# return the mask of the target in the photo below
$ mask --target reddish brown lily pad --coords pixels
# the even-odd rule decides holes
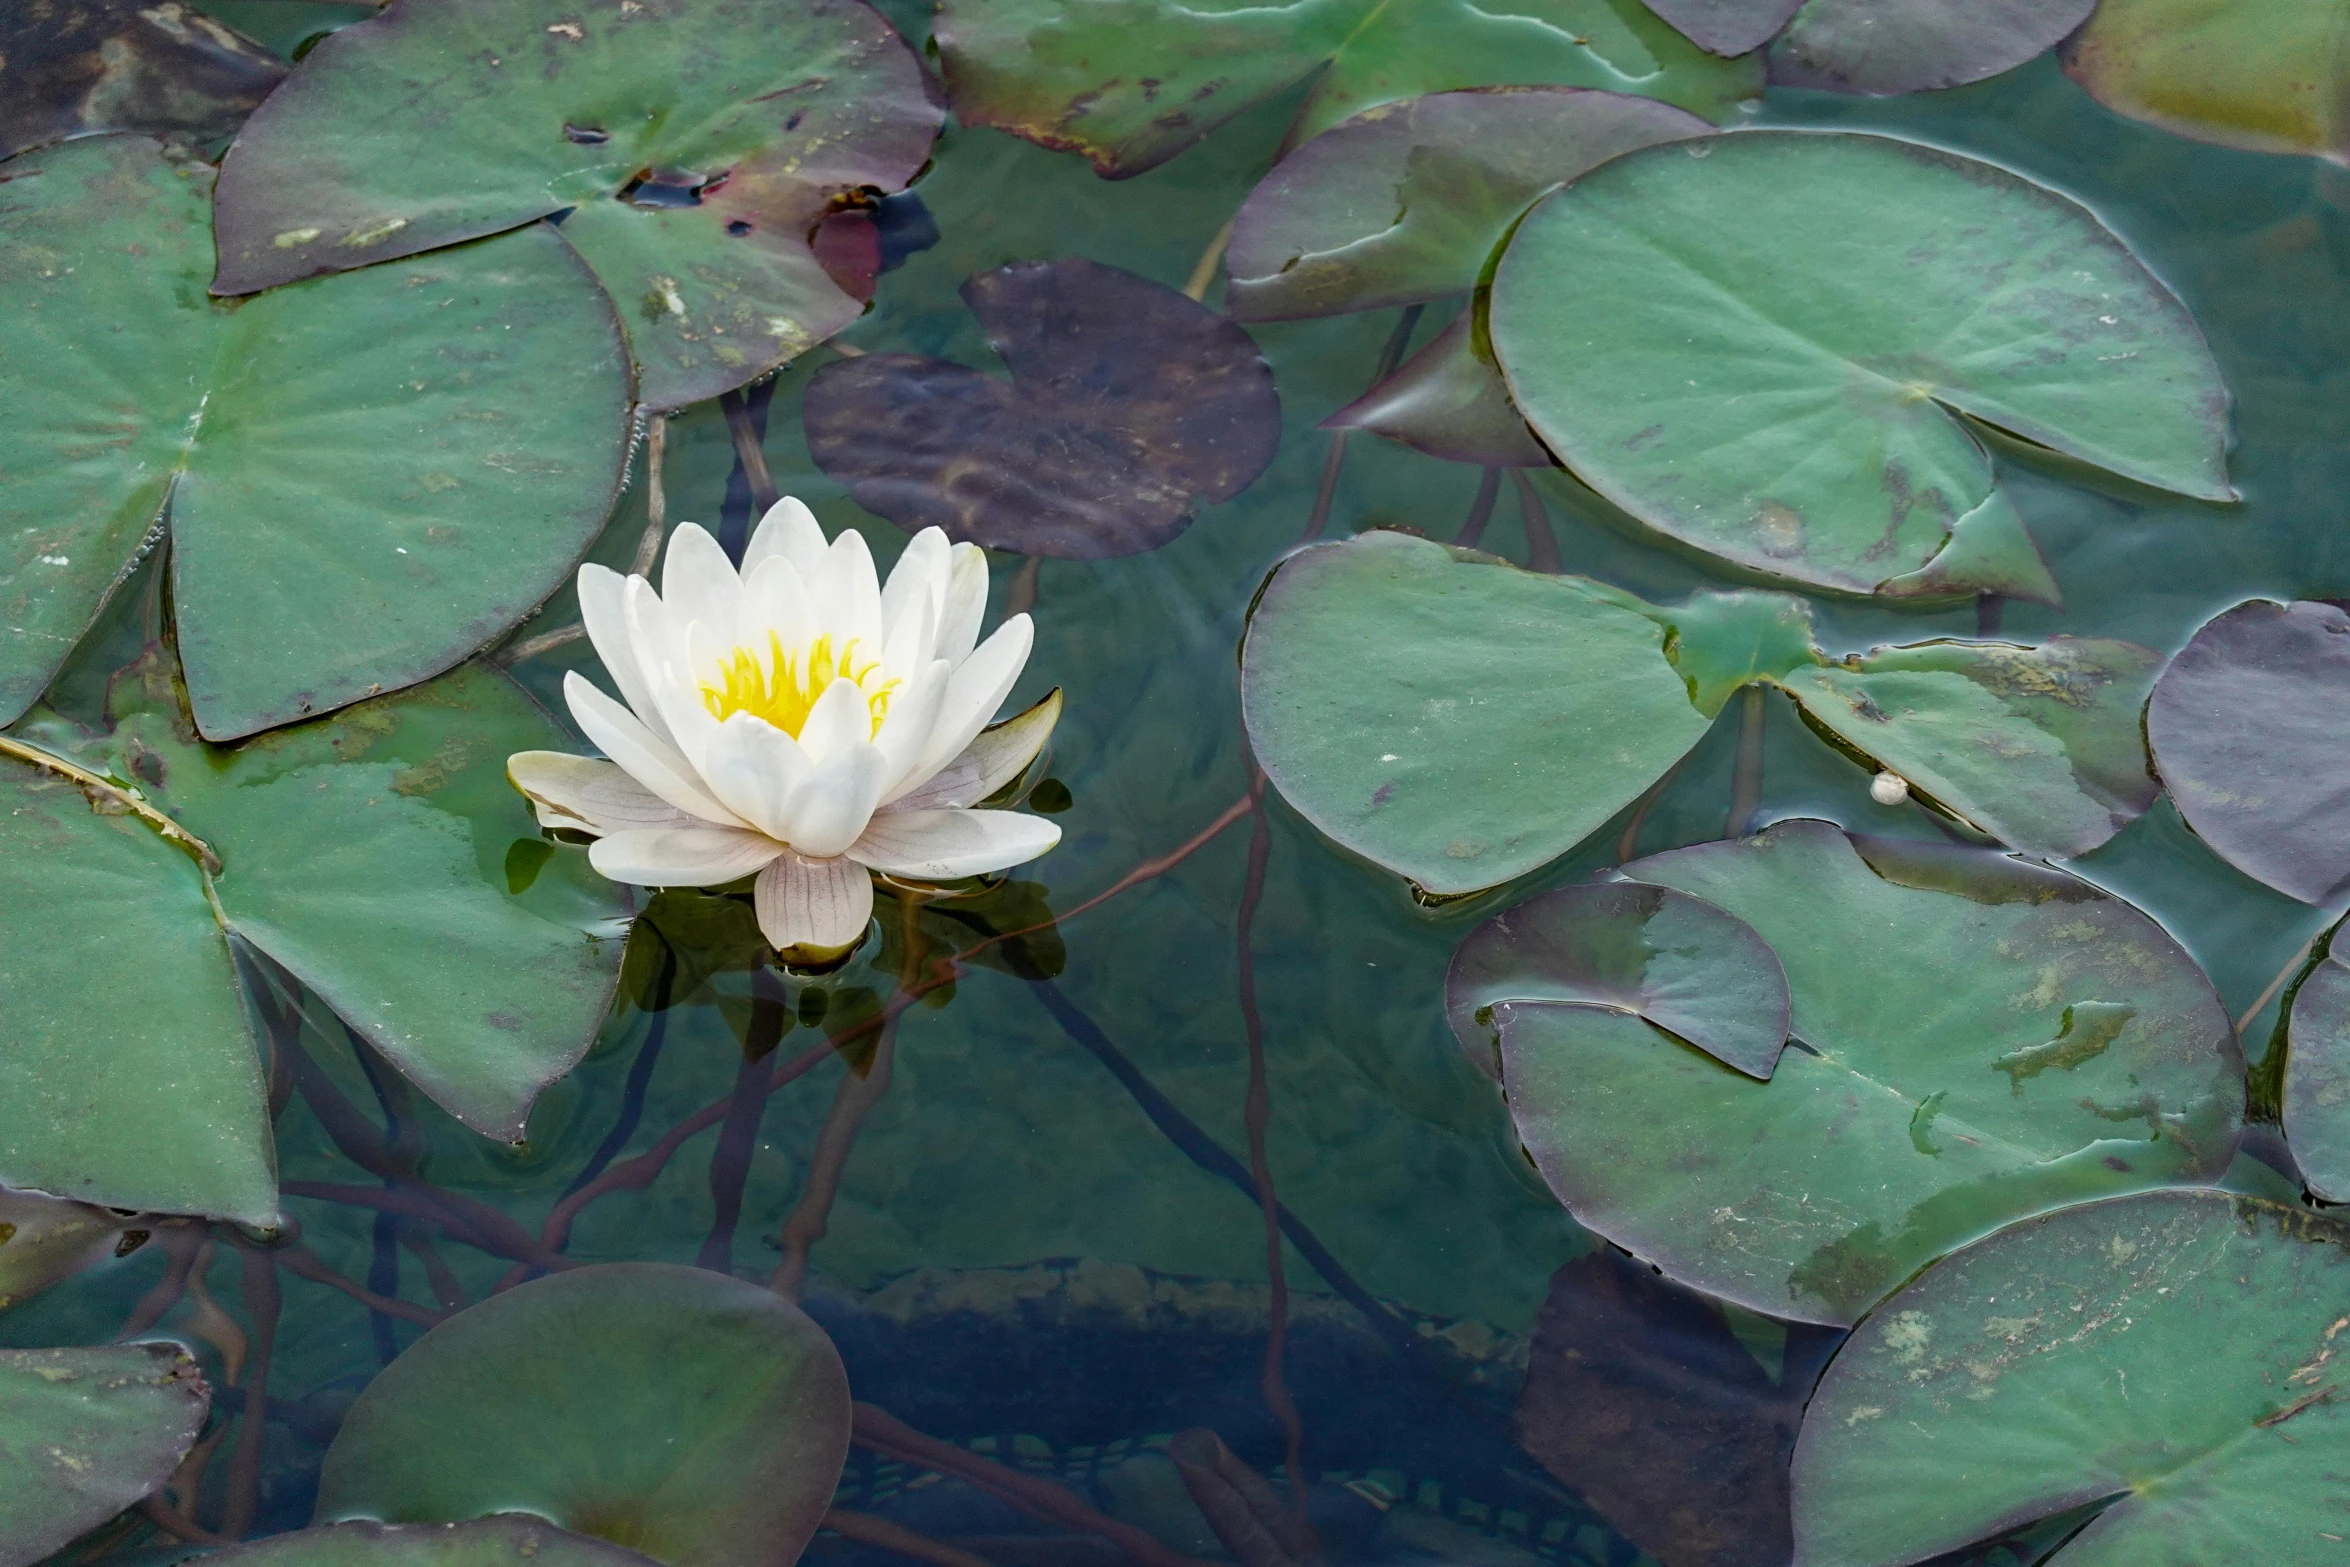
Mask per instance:
[[[1019,262],[971,277],[961,293],[1013,375],[1009,383],[964,365],[913,354],[871,354],[828,365],[810,383],[804,413],[807,442],[816,462],[868,510],[912,530],[936,524],[955,540],[1061,558],[1103,558],[1154,550],[1185,531],[1200,503],[1228,500],[1261,474],[1278,444],[1281,416],[1270,370],[1245,330],[1172,289],[1097,262]]]
[[[0,9],[0,156],[75,136],[119,130],[202,142],[229,135],[287,73],[287,65],[255,41],[177,0],[12,0]]]

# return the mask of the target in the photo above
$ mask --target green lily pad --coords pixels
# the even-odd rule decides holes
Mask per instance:
[[[2084,1205],[2023,1221],[1937,1264],[1880,1306],[1837,1353],[1812,1400],[1795,1452],[1793,1518],[1799,1567],[1866,1567],[1934,1558],[2016,1523],[2104,1501],[2109,1504],[2047,1560],[2055,1567],[2122,1567],[2239,1561],[2324,1562],[2338,1557],[2346,1526],[2339,1477],[2350,1458],[2350,1405],[2339,1400],[2345,1319],[2350,1317],[2350,1226],[2304,1210],[2222,1192],[2176,1190]]]
[[[172,1474],[204,1425],[211,1397],[195,1362],[175,1343],[140,1343],[98,1348],[0,1350],[0,1567],[25,1567],[152,1493]]]
[[[2253,6],[2225,0],[2103,0],[2087,24],[2065,44],[2064,68],[2107,108],[2181,136],[2251,151],[2342,157],[2350,153],[2350,42],[2343,0],[2272,0]]]
[[[1641,94],[1718,121],[1760,90],[1758,62],[1718,60],[1698,49],[1634,0],[1517,0],[1504,12],[1463,0],[1307,0],[1207,12],[1171,0],[942,0],[933,29],[957,120],[1007,131],[1049,147],[1080,152],[1106,177],[1127,177],[1154,168],[1257,103],[1313,77],[1289,138],[1293,147],[1369,108],[1447,90],[1497,85],[1563,85]]]
[[[2122,641],[2058,637],[2038,646],[1946,641],[1877,649],[1869,654],[1791,672],[1781,680],[1811,722],[1874,767],[1899,773],[1915,793],[2001,842],[2036,855],[2070,858],[2094,849],[2151,806],[2160,790],[2149,768],[2139,720],[2162,660],[2152,650]]]
[[[1637,796],[1708,728],[1662,650],[1664,631],[1631,599],[1583,578],[1532,574],[1491,557],[1393,533],[1374,533],[1295,554],[1270,579],[1251,618],[1242,656],[1242,708],[1256,756],[1281,795],[1331,838],[1437,895],[1462,894],[1504,882],[1563,853]]]
[[[213,1553],[205,1559],[222,1567],[648,1567],[652,1559],[608,1542],[564,1530],[536,1517],[512,1512],[461,1523],[388,1525],[371,1522],[341,1523],[283,1534]]]
[[[438,1103],[481,1133],[516,1140],[537,1091],[579,1061],[601,1020],[618,972],[626,895],[571,856],[557,857],[521,895],[509,892],[502,863],[510,841],[533,832],[528,812],[503,779],[509,753],[565,744],[563,732],[502,674],[474,664],[426,685],[226,749],[195,739],[160,660],[151,657],[115,684],[111,731],[90,735],[56,719],[31,722],[9,736],[114,781],[115,792],[95,792],[8,754],[0,757],[0,1182],[113,1206],[273,1223],[276,1206],[264,1088],[232,955],[232,937],[283,965]],[[125,807],[130,790],[208,847],[217,869]],[[86,983],[94,962],[113,977],[100,989]]]
[[[2295,988],[2287,1018],[2288,1047],[2280,1096],[2284,1134],[2311,1193],[2329,1202],[2350,1201],[2350,952],[2335,952],[2340,926],[2327,936],[2321,957]]]
[[[1541,895],[1486,921],[1457,947],[1447,974],[1446,1008],[1454,1033],[1477,1068],[1499,1080],[1494,1006],[1519,1000],[1569,1002],[1635,1016],[1750,1076],[1768,1081],[1786,1041],[1789,1017],[1788,981],[1777,957],[1750,927],[1703,900],[1660,886],[1617,882],[1564,888]]]
[[[1515,87],[1443,92],[1367,110],[1291,151],[1257,186],[1236,215],[1226,257],[1226,309],[1238,320],[1267,320],[1339,314],[1466,293],[1479,282],[1496,245],[1536,196],[1631,148],[1707,134],[1714,128],[1698,116],[1651,99],[1566,87]]]
[[[330,36],[247,123],[223,163],[219,192],[220,265],[213,291],[241,295],[318,274],[406,256],[555,217],[627,322],[643,403],[664,410],[703,400],[762,376],[857,319],[865,299],[829,277],[811,244],[829,212],[902,187],[926,161],[940,118],[917,62],[885,20],[855,0],[595,0],[557,13],[531,0],[404,0],[398,8]]]
[[[2309,904],[2332,905],[2350,879],[2350,779],[2342,768],[2341,738],[2350,719],[2350,614],[2332,603],[2252,600],[2207,621],[2164,670],[2146,710],[2146,730],[2158,770],[2182,816],[2201,839],[2238,870]]]
[[[626,455],[628,370],[619,329],[578,260],[545,225],[401,265],[291,288],[231,308],[204,296],[213,251],[207,167],[173,160],[145,138],[81,138],[0,164],[0,287],[11,303],[0,323],[0,498],[0,724],[29,707],[168,513],[175,615],[198,726],[209,739],[232,739],[438,675],[511,627],[562,583],[607,516]]]
[[[65,138],[118,130],[202,142],[227,136],[288,72],[284,61],[250,38],[179,0],[53,0],[12,6],[0,15],[0,157]]]
[[[1922,1265],[2016,1218],[2087,1198],[2214,1177],[2227,1167],[2239,1136],[2243,1065],[2226,1013],[2196,964],[2151,918],[2076,878],[1992,851],[1884,840],[1854,841],[1826,822],[1794,820],[1748,839],[1668,852],[1625,866],[1625,877],[1697,895],[1753,927],[1786,967],[1795,1036],[1769,1083],[1754,1082],[1627,1013],[1542,1002],[1498,1003],[1506,1091],[1520,1135],[1546,1180],[1579,1221],[1699,1289],[1784,1318],[1848,1324]]]
[[[791,1567],[829,1506],[849,1444],[850,1404],[846,1375],[828,1338],[806,1315],[764,1288],[701,1269],[631,1262],[556,1274],[492,1297],[433,1329],[387,1368],[355,1401],[323,1463],[317,1512],[319,1520],[458,1521],[501,1510],[526,1510],[581,1533],[626,1545],[672,1567]]]
[[[1517,405],[1550,449],[1585,481],[1658,531],[1747,569],[1833,591],[1910,596],[1993,592],[2054,602],[2055,588],[1964,415],[2140,482],[2212,501],[2235,498],[2225,476],[2227,393],[2208,348],[2182,304],[2085,207],[1997,168],[1923,146],[1863,135],[1756,130],[1628,152],[1538,203],[1505,248],[1492,285],[1490,339]]]
[[[1355,401],[1320,422],[1324,429],[1365,429],[1440,458],[1495,467],[1550,467],[1554,460],[1536,439],[1513,404],[1491,355],[1475,345],[1472,311],[1464,311],[1451,325]]]
[[[2018,66],[2058,44],[2087,18],[2099,0],[2008,0],[1999,4],[1950,5],[1944,0],[1805,0],[1770,49],[1767,66],[1773,84],[1869,95],[1890,95],[1950,87],[1981,80]]]

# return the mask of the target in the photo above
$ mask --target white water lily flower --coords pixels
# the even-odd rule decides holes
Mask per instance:
[[[863,936],[874,900],[868,869],[920,882],[958,878],[1020,865],[1055,846],[1059,828],[1033,815],[971,807],[1020,773],[1043,745],[1060,710],[1058,691],[1006,724],[985,728],[1018,679],[1033,643],[1030,618],[1018,614],[978,643],[989,581],[982,551],[931,528],[914,536],[883,586],[861,535],[850,529],[829,543],[805,505],[786,497],[766,512],[738,571],[708,532],[686,523],[669,540],[660,587],[592,564],[581,567],[578,588],[585,628],[622,698],[618,702],[574,671],[564,692],[580,728],[610,761],[539,751],[512,756],[508,776],[536,805],[541,823],[595,834],[590,863],[609,879],[647,886],[715,886],[756,873],[755,904],[761,931],[778,950],[836,951]]]

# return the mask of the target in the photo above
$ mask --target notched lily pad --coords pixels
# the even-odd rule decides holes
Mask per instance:
[[[1512,1000],[1570,1002],[1634,1015],[1754,1078],[1769,1080],[1787,1036],[1789,1005],[1786,977],[1775,954],[1750,927],[1701,899],[1659,886],[1613,882],[1559,889],[1527,901],[1482,924],[1456,949],[1447,975],[1446,1006],[1453,1031],[1474,1065],[1491,1077],[1500,1078],[1493,1007]]]
[[[1491,289],[1490,340],[1517,406],[1551,451],[1590,485],[1660,532],[1749,570],[1841,592],[1934,597],[1987,591],[2054,602],[2057,590],[1965,419],[1975,419],[2137,481],[2207,500],[2226,500],[2227,395],[2214,360],[2185,308],[2091,213],[2065,197],[1986,164],[1908,142],[1844,133],[1752,131],[1633,150],[1538,202],[1504,249]]]
[[[233,295],[421,252],[555,217],[627,323],[644,403],[673,409],[754,380],[857,319],[866,296],[834,280],[811,247],[830,212],[902,188],[927,158],[941,116],[913,55],[880,15],[856,0],[588,0],[557,13],[531,0],[406,0],[328,38],[247,123],[223,163],[219,192],[220,265],[213,291]]]
[[[1855,842],[1825,822],[1796,820],[1743,840],[1668,852],[1625,866],[1626,878],[1699,896],[1750,926],[1780,958],[1791,991],[1793,1040],[1767,1084],[1742,1076],[1628,1013],[1541,1001],[1497,1003],[1506,1089],[1520,1136],[1545,1178],[1578,1220],[1693,1286],[1775,1316],[1848,1324],[1922,1265],[2018,1217],[2098,1196],[2210,1179],[2228,1167],[2241,1125],[2242,1062],[2226,1013],[2193,960],[2147,915],[2075,878],[1992,851]]]
[[[2086,25],[2064,44],[2064,68],[2107,108],[2175,134],[2248,151],[2325,156],[2339,161],[2350,154],[2350,48],[2346,48],[2342,0],[2272,0],[2255,6],[2207,0],[2102,0]]]
[[[287,73],[286,63],[241,33],[179,0],[16,0],[0,16],[0,157],[69,137],[123,131],[200,143],[229,135]]]
[[[2320,958],[2296,985],[2284,1026],[2287,1047],[2281,1097],[2283,1131],[2311,1192],[2330,1203],[2350,1202],[2350,949],[2341,950],[2341,926],[2326,935]]]
[[[824,366],[807,389],[804,418],[810,454],[868,510],[912,530],[936,524],[956,541],[1061,558],[1104,558],[1158,548],[1188,528],[1200,503],[1229,499],[1261,474],[1279,444],[1280,416],[1271,370],[1244,329],[1171,289],[1090,260],[1015,263],[970,277],[961,293],[1012,374],[1010,383],[960,364],[911,354],[869,354]]]
[[[1802,0],[1645,0],[1650,9],[1699,46],[1719,56],[1738,56],[1757,49],[1777,35],[1802,4]]]
[[[1358,399],[1320,422],[1325,429],[1366,429],[1436,457],[1494,467],[1550,467],[1554,460],[1535,438],[1514,406],[1492,358],[1475,345],[1472,310],[1465,310],[1446,329]]]
[[[25,154],[0,168],[0,403],[11,410],[0,436],[0,724],[25,712],[168,516],[174,612],[197,722],[208,738],[233,739],[432,677],[496,638],[559,586],[608,515],[627,453],[628,365],[621,331],[577,256],[545,225],[386,268],[294,286],[232,307],[207,300],[202,285],[213,263],[209,169],[140,138],[108,135]]]
[[[52,1285],[98,1266],[110,1258],[132,1254],[152,1236],[153,1221],[146,1215],[60,1199],[33,1192],[0,1188],[0,1311],[5,1311]]]
[[[2259,881],[2312,905],[2331,905],[2350,878],[2350,771],[2343,766],[2342,736],[2350,732],[2350,613],[2333,603],[2252,600],[2207,621],[2164,671],[2147,708],[2146,729],[2158,772],[2187,824],[2223,859]]]
[[[1876,1567],[1938,1558],[2019,1523],[2106,1504],[2046,1560],[2054,1567],[2239,1561],[2252,1552],[2295,1563],[2331,1560],[2345,1531],[2339,1476],[2350,1462],[2350,1406],[2339,1397],[2346,1316],[2350,1318],[2350,1226],[2305,1210],[2224,1192],[2171,1190],[2075,1206],[2020,1222],[1937,1263],[1882,1304],[1839,1350],[1814,1395],[1793,1457],[1793,1519],[1798,1567]]]
[[[1256,187],[1236,216],[1226,257],[1228,311],[1242,321],[1341,314],[1468,292],[1480,281],[1495,246],[1535,196],[1633,148],[1711,133],[1709,122],[1662,102],[1615,93],[1556,87],[1448,91],[1368,110],[1291,151]]]
[[[502,674],[473,664],[427,685],[229,748],[195,738],[163,657],[152,654],[116,681],[103,733],[40,715],[6,737],[82,768],[108,786],[90,789],[12,755],[0,758],[0,1181],[118,1207],[273,1223],[276,1207],[266,1096],[231,946],[242,941],[285,967],[441,1106],[482,1133],[516,1140],[537,1092],[579,1060],[604,1015],[618,970],[627,895],[571,857],[549,864],[520,895],[509,891],[503,853],[529,818],[504,781],[508,754],[564,745],[563,732]],[[143,811],[158,813],[194,839],[169,839]],[[102,990],[86,983],[94,963],[113,976]]]
[[[341,1523],[287,1533],[214,1552],[205,1559],[225,1567],[652,1567],[652,1559],[609,1542],[563,1530],[540,1518],[512,1512],[463,1523],[384,1524],[372,1522]]]
[[[175,1343],[138,1343],[100,1348],[0,1350],[0,1567],[20,1567],[37,1561],[150,1494],[171,1476],[205,1424],[211,1395],[195,1362]]]
[[[846,1375],[828,1338],[805,1314],[766,1289],[704,1269],[631,1262],[558,1273],[492,1297],[434,1328],[388,1367],[355,1401],[323,1463],[318,1520],[454,1521],[522,1509],[581,1533],[621,1542],[672,1567],[791,1567],[829,1504],[848,1448],[850,1407]]]
[[[1293,147],[1368,109],[1436,92],[1496,85],[1560,85],[1642,94],[1717,120],[1760,90],[1758,62],[1719,60],[1700,51],[1634,0],[1518,0],[1504,13],[1464,0],[1308,0],[1208,11],[1169,0],[944,0],[933,29],[957,120],[1005,130],[1046,146],[1080,152],[1106,177],[1127,177],[1157,166],[1249,108],[1312,77],[1289,137]]]

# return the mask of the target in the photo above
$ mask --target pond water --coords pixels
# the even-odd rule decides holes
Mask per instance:
[[[986,901],[925,913],[911,961],[902,928],[824,978],[777,977],[745,926],[667,893],[633,938],[619,996],[582,1064],[545,1090],[515,1147],[466,1130],[312,1003],[281,1029],[275,1138],[286,1212],[322,1268],[420,1310],[386,1315],[331,1284],[281,1271],[274,1301],[230,1243],[211,1244],[191,1292],[158,1325],[197,1351],[224,1421],[266,1376],[253,1536],[309,1525],[325,1450],[353,1399],[440,1314],[532,1271],[491,1215],[534,1246],[567,1196],[659,1150],[659,1172],[578,1205],[559,1249],[570,1261],[691,1263],[763,1282],[777,1267],[837,1106],[866,1102],[800,1296],[839,1348],[855,1395],[925,1433],[1069,1490],[1186,1556],[1226,1555],[1168,1453],[1173,1434],[1208,1427],[1254,1471],[1280,1477],[1292,1444],[1268,1380],[1292,1399],[1319,1545],[1330,1563],[1646,1564],[1657,1503],[1546,1472],[1545,1452],[1574,1449],[1586,1475],[1683,1465],[1683,1509],[1715,1522],[1719,1563],[1784,1559],[1784,1506],[1767,1471],[1837,1333],[1699,1305],[1577,1226],[1528,1161],[1499,1089],[1452,1041],[1443,983],[1455,946],[1501,908],[1619,861],[1629,813],[1507,889],[1432,906],[1253,786],[1235,652],[1266,574],[1304,539],[1399,527],[1450,540],[1478,498],[1480,469],[1316,428],[1456,307],[1253,325],[1281,402],[1281,442],[1264,474],[1160,549],[1099,561],[993,556],[993,606],[1032,604],[1036,648],[1007,712],[1060,688],[1067,704],[1042,769],[1065,790],[1060,846]],[[2106,480],[2015,443],[1996,454],[2066,603],[1917,608],[1815,596],[1817,639],[1832,654],[1932,636],[2120,636],[2169,655],[2230,604],[2350,593],[2350,176],[2330,162],[2206,147],[2109,113],[2045,57],[1976,86],[1877,100],[1774,88],[1748,118],[1761,125],[1881,131],[1990,161],[2083,201],[2189,306],[2235,395],[2232,508]],[[847,353],[916,353],[993,366],[961,284],[1005,262],[1086,257],[1180,289],[1272,160],[1299,98],[1292,90],[1139,178],[1102,181],[1078,158],[950,121],[911,197],[892,198],[901,256],[863,318],[740,401],[773,490],[805,500],[827,531],[860,530],[886,570],[907,535],[861,508],[810,457],[801,414],[811,378]],[[2151,913],[2203,966],[2258,1057],[2275,1019],[2271,979],[2330,918],[2224,864],[2164,800],[2072,868]],[[931,1466],[856,1447],[839,1502],[1004,1564],[1107,1566],[1119,1553]],[[1549,544],[1563,566],[1659,603],[1739,580],[1645,532],[1560,470],[1533,471],[1544,542],[1507,484],[1480,546],[1521,563]],[[1917,807],[1872,802],[1869,781],[1775,698],[1762,710],[1753,826],[1805,815],[1890,837],[1936,838]],[[701,401],[667,418],[660,470],[666,510],[741,550],[758,488],[723,407]],[[186,1254],[151,1241],[0,1315],[0,1345],[105,1344]],[[1740,707],[1732,704],[1633,827],[1639,855],[1721,838],[1740,786]],[[822,1042],[936,951],[1058,916],[1060,923],[989,950],[845,1056]],[[51,700],[81,712],[160,612],[152,570],[117,601]],[[211,8],[277,48],[364,10],[253,1]],[[592,558],[626,570],[649,521],[643,448]],[[511,673],[557,714],[565,671],[599,669],[584,640],[519,659]],[[1289,1221],[1274,1275],[1252,1162],[1251,1080],[1262,1083],[1258,1152]],[[153,1562],[186,1550],[125,1529],[55,1560]],[[2065,1536],[2047,1525],[1962,1559],[2033,1562]],[[827,1530],[808,1559],[841,1565],[903,1558]],[[421,1182],[479,1207],[472,1221],[395,1197]],[[236,1465],[220,1456],[190,1505],[216,1518]],[[575,619],[566,588],[523,635]]]

